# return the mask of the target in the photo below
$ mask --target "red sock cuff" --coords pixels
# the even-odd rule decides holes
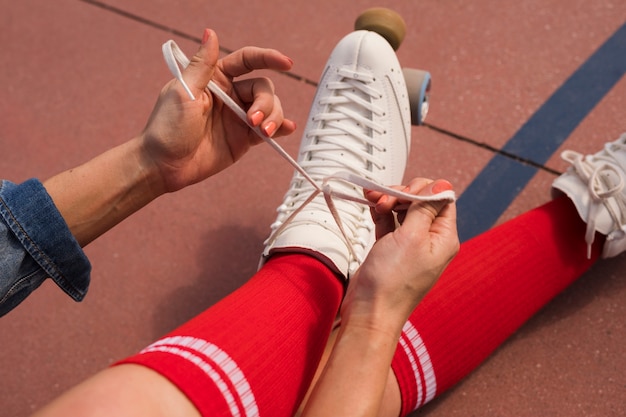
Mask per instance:
[[[419,333],[409,320],[404,326],[399,342],[398,347],[393,358],[391,367],[397,379],[401,392],[401,416],[406,415],[425,404],[434,398],[437,392],[437,383],[430,355]]]
[[[164,338],[149,346],[136,355],[119,362],[118,364],[131,363],[145,366],[164,376],[190,399],[202,416],[235,415],[247,416],[259,415],[257,403],[249,383],[236,362],[217,346],[205,340],[188,336],[174,336]]]

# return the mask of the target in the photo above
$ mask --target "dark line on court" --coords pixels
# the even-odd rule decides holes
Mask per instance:
[[[92,5],[121,16],[137,22],[174,35],[199,43],[202,41],[199,37],[193,36],[178,30],[129,12],[111,5],[95,0],[79,0],[85,3]],[[233,52],[221,47],[219,49],[227,53]]]
[[[480,147],[499,155],[506,157],[523,164],[528,165],[555,175],[559,175],[562,173],[553,169],[529,159],[522,158],[514,154],[502,150],[485,143],[474,140],[428,123],[424,123],[424,126],[450,137],[470,144],[475,146]]]
[[[194,42],[199,44],[202,40],[200,38],[181,31],[146,18],[129,12],[124,10],[97,0],[78,0],[134,21],[171,34]],[[282,72],[276,71],[277,74],[281,74],[309,85],[317,86],[317,82],[311,80],[307,78],[291,72]],[[232,53],[234,51],[220,45],[220,51],[226,54]]]

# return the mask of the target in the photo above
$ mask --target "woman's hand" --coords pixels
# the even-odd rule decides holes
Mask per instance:
[[[381,326],[398,332],[418,303],[432,286],[460,248],[456,226],[456,208],[454,203],[440,202],[408,202],[373,191],[366,193],[366,198],[377,205],[371,210],[376,227],[377,241],[364,262],[351,281],[342,309],[342,319],[347,315],[352,323],[356,320],[364,320],[362,325]],[[416,195],[432,195],[452,188],[451,184],[443,180],[435,181],[420,178],[412,180],[406,187],[394,187],[399,190]]]
[[[210,80],[214,81],[240,105],[247,111],[249,122],[255,126],[260,126],[268,136],[291,134],[295,129],[295,124],[283,116],[282,108],[271,81],[265,78],[254,78],[238,81],[234,78],[257,69],[288,70],[293,65],[289,58],[274,50],[249,47],[241,49],[220,60],[217,37],[214,32],[206,29],[201,47],[183,72],[184,81],[191,89],[197,100],[190,99],[180,82],[171,80],[163,89],[145,129],[140,135],[95,157],[86,163],[61,173],[45,181],[44,185],[80,245],[86,245],[147,204],[166,192],[172,192],[198,182],[233,164],[252,146],[262,141],[240,118],[210,93],[206,87]]]
[[[179,82],[173,80],[164,87],[142,135],[144,159],[156,172],[161,182],[161,192],[171,192],[200,181],[219,172],[241,158],[250,147],[263,141],[226,106],[209,92],[206,87],[210,80],[214,81],[246,111],[250,123],[261,128],[268,137],[292,134],[296,127],[294,122],[284,117],[280,101],[274,91],[273,83],[265,77],[239,80],[235,78],[259,69],[286,71],[292,67],[292,60],[276,50],[253,47],[246,47],[218,60],[219,50],[217,35],[213,31],[206,29],[204,35],[202,45],[192,58],[189,66],[183,70],[183,78],[197,99],[191,100]]]

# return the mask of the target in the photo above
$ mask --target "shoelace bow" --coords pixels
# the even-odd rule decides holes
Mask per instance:
[[[326,163],[318,159],[316,162],[303,161],[301,166],[275,141],[263,133],[260,128],[249,124],[245,111],[213,81],[209,81],[207,88],[235,113],[253,131],[292,165],[295,169],[313,189],[311,193],[270,236],[267,242],[272,242],[300,211],[314,200],[319,194],[323,193],[326,204],[345,240],[352,256],[356,260],[361,261],[354,248],[353,244],[360,244],[349,237],[332,198],[370,206],[374,205],[367,200],[347,194],[331,187],[330,182],[335,181],[368,189],[413,202],[444,201],[449,203],[455,201],[454,191],[446,191],[430,196],[418,196],[399,191],[377,183],[368,177],[368,170],[354,166],[347,166],[351,171],[340,170],[329,176],[321,176],[315,175],[316,168],[346,166],[344,159],[339,161],[332,151],[338,148],[330,141],[324,141],[323,137],[330,137],[342,134],[347,134],[374,148],[381,146],[376,143],[365,133],[364,129],[370,129],[384,134],[381,127],[368,118],[341,104],[357,103],[374,114],[381,114],[384,110],[371,104],[363,96],[380,94],[365,83],[372,80],[371,75],[362,73],[344,72],[340,69],[340,75],[344,76],[344,81],[329,83],[328,88],[343,90],[341,94],[335,97],[329,97],[324,104],[333,104],[334,111],[330,113],[321,113],[315,116],[317,120],[325,120],[325,128],[311,131],[307,134],[321,138],[318,143],[305,150],[326,154]],[[195,96],[182,77],[181,67],[186,68],[191,62],[172,39],[162,45],[163,56],[170,71],[181,84],[191,99],[195,101]],[[348,151],[357,155],[376,167],[382,167],[382,162],[361,149],[349,146]],[[353,119],[361,128],[338,123],[342,119]],[[283,204],[278,210],[289,211]],[[299,198],[294,198],[293,202],[303,199],[301,192]],[[314,175],[308,175],[305,166]],[[351,92],[352,88],[360,93]],[[347,149],[343,143],[342,148]]]
[[[594,155],[585,156],[575,151],[567,150],[562,153],[562,158],[573,166],[575,171],[587,185],[592,200],[588,207],[587,224],[585,239],[588,246],[587,255],[589,259],[591,255],[591,249],[595,236],[595,225],[600,212],[601,205],[604,204],[609,214],[621,232],[626,231],[626,220],[623,215],[626,211],[626,197],[622,192],[625,186],[624,175],[626,171],[626,166],[621,165],[615,152],[619,150],[626,151],[626,132],[618,140],[606,144],[602,151]],[[613,198],[617,206],[617,212],[611,205],[606,203],[609,198]]]

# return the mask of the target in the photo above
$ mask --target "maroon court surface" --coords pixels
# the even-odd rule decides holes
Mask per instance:
[[[618,0],[549,0],[448,2],[436,0],[371,2],[231,1],[102,0],[0,0],[0,177],[17,183],[31,177],[45,178],[79,164],[140,132],[161,87],[171,78],[159,50],[163,42],[172,38],[188,53],[193,53],[205,26],[216,30],[225,51],[252,44],[280,49],[296,61],[291,75],[271,74],[288,115],[300,125],[299,131],[280,142],[294,155],[320,72],[335,43],[352,29],[354,19],[365,7],[386,6],[401,12],[409,29],[398,54],[403,66],[430,70],[434,81],[428,126],[413,127],[413,143],[407,175],[449,178],[468,208],[484,207],[484,218],[494,218],[487,228],[550,200],[550,182],[568,166],[558,156],[564,148],[593,153],[626,130],[625,24],[626,2]],[[13,312],[0,319],[0,416],[25,417],[79,381],[140,349],[233,291],[254,273],[262,245],[291,176],[292,168],[268,147],[261,145],[232,168],[209,180],[154,202],[85,249],[93,265],[91,290],[83,303],[74,303],[49,281]],[[538,313],[483,364],[457,386],[416,413],[421,416],[609,417],[626,415],[626,258],[622,256],[600,263]],[[491,176],[483,174],[502,149],[520,160]],[[516,175],[516,164],[530,164],[533,171],[526,181]],[[511,184],[509,196],[495,185],[504,178]],[[506,146],[523,136],[532,139],[511,150]],[[542,140],[559,142],[547,155]]]

